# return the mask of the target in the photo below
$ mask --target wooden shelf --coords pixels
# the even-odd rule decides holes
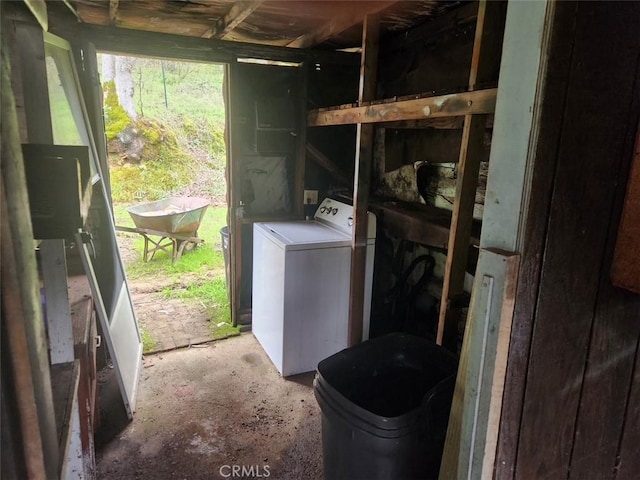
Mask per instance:
[[[378,100],[368,105],[361,105],[355,106],[351,104],[309,111],[307,118],[308,127],[317,126],[341,125],[361,123],[375,123],[453,117],[466,115],[487,114],[494,114],[497,92],[496,88],[481,90],[469,91],[444,95],[430,96],[401,100],[393,99]]]
[[[377,216],[379,221],[383,222],[392,235],[420,244],[431,247],[446,249],[448,245],[452,213],[447,210],[432,206],[390,199],[375,198],[370,200],[370,208]],[[470,244],[475,246],[479,245],[481,222],[474,222]]]
[[[80,375],[80,363],[77,359],[76,361],[53,365],[50,368],[52,391],[58,441],[61,457],[65,459],[71,442],[72,428],[73,417],[72,417],[74,405],[77,401],[78,390]]]

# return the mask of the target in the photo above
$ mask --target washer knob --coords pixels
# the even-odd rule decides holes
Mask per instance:
[[[320,213],[326,213],[324,212],[328,209],[326,207],[322,206],[320,209]]]
[[[338,211],[338,208],[333,208],[331,212],[334,215],[336,215]]]

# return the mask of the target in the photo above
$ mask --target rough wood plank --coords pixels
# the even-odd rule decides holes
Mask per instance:
[[[522,255],[505,386],[503,407],[496,460],[495,480],[512,479],[514,475],[523,399],[533,321],[540,278],[546,230],[555,168],[557,159],[555,155],[560,139],[572,52],[576,4],[568,2],[558,2],[549,29],[549,54],[543,72],[546,87],[541,97],[537,121],[539,128],[534,140],[536,147],[534,156],[529,209],[522,236],[523,240]]]
[[[355,163],[353,203],[353,226],[349,306],[349,345],[357,344],[362,340],[365,290],[366,252],[368,225],[368,206],[373,158],[374,128],[372,124],[364,125],[358,122],[357,126],[356,143],[357,147]],[[362,54],[359,90],[359,102],[369,101],[375,98],[380,27],[380,19],[378,14],[365,16],[363,27]]]
[[[20,458],[24,458],[24,467],[30,478],[46,478],[46,471],[38,413],[33,385],[32,370],[29,355],[29,346],[24,322],[25,316],[21,300],[22,289],[27,288],[17,270],[12,235],[9,225],[4,186],[0,185],[2,215],[1,216],[1,234],[3,241],[1,252],[2,272],[2,346],[11,362],[11,390],[18,408],[12,415],[17,415],[20,432],[21,445],[15,445],[16,450],[21,451]],[[2,184],[4,184],[4,176],[1,172]]]
[[[26,340],[23,362],[28,362],[32,378],[33,398],[36,411],[41,443],[37,446],[44,456],[44,476],[36,474],[33,478],[57,478],[58,454],[46,339],[42,315],[37,266],[33,245],[33,233],[31,223],[23,221],[30,216],[20,137],[15,102],[12,91],[12,64],[10,58],[20,50],[20,43],[9,41],[6,28],[2,28],[0,75],[0,109],[2,132],[0,139],[2,197],[0,201],[3,211],[1,216],[4,230],[6,221],[10,234],[2,233],[2,276],[9,275],[10,279],[7,283],[2,279],[2,293],[4,297],[12,281],[17,281],[18,285],[10,300],[3,298],[2,307],[2,325],[10,301],[18,301],[22,311],[15,316],[23,326]],[[14,250],[12,257],[15,265],[15,275],[10,275],[5,255],[9,254],[8,247],[11,243]],[[34,457],[36,472],[42,469],[41,461]],[[38,34],[33,41],[38,42]],[[16,32],[18,39],[23,37]]]
[[[458,117],[449,117],[431,118],[415,120],[408,120],[393,122],[382,122],[377,125],[380,127],[394,129],[423,129],[427,128],[440,129],[463,129],[464,119],[463,115]]]
[[[459,367],[442,462],[440,478],[492,478],[493,462],[498,433],[497,424],[500,416],[501,402],[516,288],[519,255],[513,253],[482,249],[479,256],[478,268],[483,274],[475,279],[468,321],[463,342]]]
[[[373,123],[410,120],[418,120],[428,118],[454,117],[464,115],[485,114],[494,113],[497,89],[486,89],[470,92],[466,92],[428,97],[355,107],[349,105],[345,107],[334,107],[333,109],[308,111],[307,126],[319,126]]]
[[[372,15],[383,10],[397,2],[397,0],[392,1],[380,1],[374,2],[366,9],[358,8],[357,11],[352,11],[347,15],[343,15],[335,17],[314,31],[304,34],[291,42],[286,46],[296,48],[306,48],[315,46],[336,35],[350,28],[363,22],[364,18],[368,15]]]
[[[116,26],[117,21],[118,17],[119,1],[121,0],[109,0],[109,25],[112,26]]]
[[[633,163],[631,173],[629,178],[624,208],[617,236],[617,240],[611,272],[612,281],[616,286],[624,288],[636,293],[640,293],[640,130],[638,130]]]
[[[239,57],[292,62],[312,61],[322,64],[353,64],[358,62],[358,54],[319,50],[306,50],[275,46],[252,44],[215,39],[208,39],[96,25],[77,23],[70,23],[64,19],[52,20],[51,31],[64,38],[76,41],[93,43],[97,50],[119,54],[125,54],[206,62],[233,63]]]
[[[295,160],[294,173],[294,186],[293,191],[294,213],[302,219],[304,216],[305,200],[304,198],[307,142],[306,139],[306,125],[305,127],[307,106],[309,64],[306,62],[299,67],[298,80],[296,114]]]
[[[638,445],[640,445],[640,350],[636,346],[635,357],[635,361],[631,383],[631,390],[628,399],[623,430],[620,436],[620,444],[617,457],[617,461],[615,466],[616,480],[636,480],[640,469],[640,455],[638,455]]]
[[[257,9],[262,4],[264,0],[255,0],[253,1],[239,1],[233,2],[227,12],[210,28],[201,36],[204,38],[211,38],[222,39],[239,25]]]
[[[458,166],[458,174],[451,227],[440,308],[437,341],[441,345],[446,335],[445,330],[454,325],[447,325],[446,315],[451,299],[462,293],[466,268],[468,247],[480,164],[483,157],[484,136],[487,119],[484,115],[472,116],[465,116]],[[491,72],[490,66],[493,62],[494,56],[500,52],[495,46],[487,43],[490,33],[504,27],[505,7],[501,2],[487,2],[483,0],[479,4],[474,44],[469,79],[469,90],[475,90],[476,84],[486,82]]]
[[[42,30],[38,26],[22,25],[16,31],[16,39],[19,46],[20,65],[23,87],[28,138],[30,143],[53,144],[53,137],[49,103],[46,69],[44,61],[44,47]]]
[[[67,275],[64,240],[44,240],[40,245],[42,275],[45,288],[46,300],[46,322],[47,320],[51,364],[58,364],[72,362],[74,358],[73,338],[71,314],[66,281]]]
[[[600,283],[581,395],[571,460],[570,479],[597,479],[610,477],[618,461],[617,454],[629,399],[629,392],[633,387],[633,371],[640,335],[640,296],[614,287],[606,267],[600,273]],[[630,178],[630,167],[632,160],[637,163],[639,130],[635,126],[640,115],[640,62],[637,62],[634,92],[626,116],[626,140],[620,150],[610,152],[619,155],[619,166],[611,214],[603,265],[610,265],[616,248],[616,234],[625,202],[626,180]],[[640,20],[640,5],[628,11],[630,17],[633,13]],[[636,51],[640,56],[640,40],[635,43]]]
[[[633,76],[622,74],[638,61],[638,38],[630,19],[637,18],[635,3],[621,3],[616,10],[599,3],[579,3],[571,64],[570,80],[550,210],[538,300],[532,338],[515,475],[519,478],[535,477],[540,479],[565,478],[570,474],[570,463],[578,417],[591,331],[594,325],[594,316],[616,183],[626,132],[618,127],[629,122],[629,107],[633,94]],[[620,34],[604,44],[599,34],[615,27]],[[606,478],[610,472],[591,472],[600,478]],[[605,78],[598,74],[603,69],[609,73]]]
[[[423,245],[439,248],[445,248],[448,242],[451,219],[451,212],[441,208],[425,205],[394,200],[388,201],[377,199],[371,199],[370,208],[376,215],[381,223],[387,228],[392,235]],[[470,240],[470,245],[479,245],[479,225],[476,226],[474,234]]]

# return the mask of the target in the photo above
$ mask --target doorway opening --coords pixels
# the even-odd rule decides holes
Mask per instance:
[[[203,343],[238,334],[238,329],[231,324],[224,246],[227,213],[226,150],[225,65],[199,63],[103,54],[98,54],[104,98],[105,130],[109,158],[110,188],[119,245],[142,337],[144,353],[155,353]],[[183,213],[196,204],[200,209],[195,220]],[[130,211],[144,213],[135,220]],[[157,223],[158,217],[170,223]]]

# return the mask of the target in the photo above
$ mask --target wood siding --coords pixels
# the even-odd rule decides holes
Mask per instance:
[[[561,3],[556,8],[541,116],[529,214],[526,224],[523,254],[511,343],[495,479],[608,479],[637,478],[640,462],[632,444],[637,446],[638,428],[638,340],[640,336],[640,297],[612,286],[609,274],[638,120],[638,65],[640,38],[637,34],[640,6],[637,2],[617,2],[614,9],[607,2]]]

